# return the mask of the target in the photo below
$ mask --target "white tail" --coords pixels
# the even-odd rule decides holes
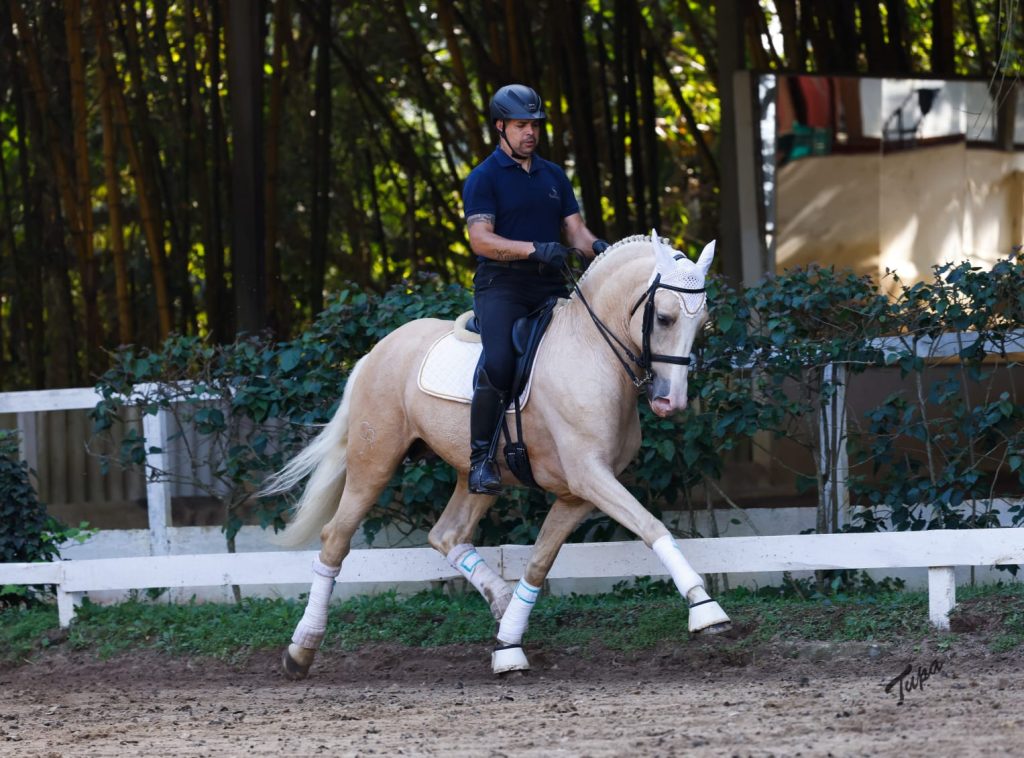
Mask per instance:
[[[312,473],[288,526],[273,540],[283,546],[296,547],[304,544],[316,536],[338,508],[345,483],[347,464],[347,448],[349,429],[349,410],[351,393],[365,357],[357,362],[347,381],[340,405],[332,419],[314,439],[280,471],[271,476],[260,492],[261,496],[286,492],[298,485],[304,477]]]

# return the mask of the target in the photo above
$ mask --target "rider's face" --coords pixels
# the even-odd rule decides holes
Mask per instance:
[[[513,150],[520,155],[529,156],[535,151],[539,140],[542,122],[538,120],[512,120],[503,122],[499,121],[499,129],[503,123],[507,138]]]

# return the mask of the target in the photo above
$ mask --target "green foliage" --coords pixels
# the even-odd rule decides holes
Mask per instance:
[[[863,528],[873,529],[880,519],[887,519],[896,529],[975,528],[999,525],[992,499],[1009,495],[1015,503],[1009,509],[1014,525],[1024,524],[1019,493],[1024,484],[1021,456],[1024,445],[1024,408],[1012,389],[994,393],[995,372],[985,361],[989,354],[1004,358],[1016,349],[1007,342],[1024,327],[1024,292],[1020,286],[1024,273],[1024,257],[1020,255],[998,262],[988,273],[966,263],[937,267],[933,281],[905,289],[900,300],[902,326],[901,345],[884,356],[886,365],[898,365],[902,374],[912,379],[917,392],[893,394],[866,414],[867,429],[852,446],[874,475],[854,478],[851,489],[867,507],[861,519]],[[947,367],[927,367],[924,357],[930,344],[952,330],[959,332],[956,363]]]
[[[699,488],[721,480],[727,458],[742,446],[782,437],[807,449],[805,464],[793,474],[796,487],[818,492],[820,532],[835,529],[823,483],[834,480],[836,471],[818,467],[823,458],[835,464],[838,441],[820,433],[825,411],[841,414],[839,383],[853,384],[866,371],[896,366],[918,389],[892,395],[859,420],[850,418],[851,491],[860,509],[852,530],[995,526],[991,499],[1024,485],[1024,408],[1010,392],[986,394],[995,373],[984,362],[990,350],[1005,350],[1009,336],[1024,323],[1024,260],[1018,254],[984,272],[964,264],[938,267],[933,281],[907,288],[894,300],[882,294],[872,280],[827,268],[793,269],[738,293],[719,281],[709,283],[710,320],[699,348],[699,363],[690,375],[690,409],[679,419],[658,419],[640,402],[644,441],[622,480],[656,514],[692,503]],[[424,275],[378,295],[351,288],[342,290],[303,334],[288,343],[249,339],[214,348],[194,338],[172,338],[159,353],[124,349],[98,384],[105,398],[93,412],[98,432],[111,436],[126,396],[140,399],[145,412],[172,411],[179,426],[196,428],[201,441],[174,470],[224,502],[228,538],[247,520],[280,529],[287,499],[255,501],[251,496],[267,474],[279,468],[334,411],[352,365],[381,338],[409,320],[429,316],[452,319],[471,305],[467,290]],[[371,542],[385,529],[407,535],[430,528],[454,485],[454,473],[439,459],[410,460],[398,471],[363,526]],[[481,525],[480,544],[534,541],[550,499],[535,491],[511,487]],[[955,327],[966,336],[956,366],[929,368],[923,347]],[[135,425],[118,440],[110,439],[111,456],[126,465],[141,465],[148,444]],[[579,526],[572,540],[607,539],[622,536],[618,526],[599,513]],[[1024,520],[1024,508],[1015,501],[1010,511],[1017,524]],[[149,475],[172,476],[170,468]]]
[[[0,430],[0,562],[25,562],[49,560],[57,556],[56,546],[47,539],[47,530],[50,524],[44,505],[40,502],[30,481],[27,463],[19,460],[18,438],[16,432]]]
[[[737,293],[718,281],[709,284],[711,316],[700,350],[700,362],[690,377],[691,408],[675,424],[645,414],[643,446],[627,477],[641,501],[664,509],[690,502],[692,489],[721,479],[725,459],[742,444],[759,444],[759,438],[785,439],[807,449],[806,463],[794,473],[797,488],[817,491],[819,503],[818,531],[833,531],[835,521],[824,484],[836,480],[838,440],[821,433],[824,413],[846,414],[838,388],[854,384],[865,371],[897,366],[917,391],[897,393],[859,419],[849,417],[850,484],[855,503],[862,506],[851,530],[987,527],[999,524],[992,500],[1005,495],[1014,498],[1009,509],[1015,524],[1024,523],[1024,509],[1018,497],[1024,481],[1024,407],[1011,391],[992,392],[995,372],[984,363],[989,352],[1005,355],[1016,350],[1008,341],[1024,327],[1024,257],[1017,253],[985,272],[966,263],[936,267],[933,281],[905,289],[894,299],[884,296],[870,279],[819,267],[790,270]],[[927,345],[956,329],[962,336],[955,365],[934,369],[925,358]]]
[[[16,432],[0,429],[0,563],[29,562],[44,562],[59,559],[59,545],[69,539],[74,539],[85,533],[87,525],[83,523],[79,528],[68,527],[47,514],[44,503],[40,502],[31,482],[27,463],[19,459],[18,437]],[[34,587],[0,586],[0,606],[19,603],[35,596]]]

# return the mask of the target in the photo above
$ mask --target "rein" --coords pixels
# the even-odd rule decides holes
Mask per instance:
[[[642,328],[642,348],[639,356],[635,355],[598,317],[587,301],[572,270],[566,265],[565,270],[572,282],[573,290],[577,293],[598,330],[629,377],[637,390],[641,390],[653,380],[652,367],[656,362],[687,366],[691,364],[691,356],[675,356],[652,353],[650,340],[653,329],[655,295],[659,288],[686,294],[701,294],[706,292],[706,288],[695,289],[678,287],[661,282],[661,275],[657,274],[649,287],[640,296],[630,311],[631,318],[640,306],[644,305]],[[642,374],[638,375],[620,353],[620,349],[630,361],[640,369]],[[677,255],[674,259],[679,260],[683,255]]]

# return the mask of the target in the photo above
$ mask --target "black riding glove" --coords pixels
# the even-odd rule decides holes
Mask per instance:
[[[560,270],[565,266],[568,255],[568,250],[565,246],[558,242],[534,242],[534,252],[530,254],[529,258]]]
[[[602,253],[610,246],[608,242],[602,239],[596,239],[592,245],[592,249],[595,255],[599,255]]]

